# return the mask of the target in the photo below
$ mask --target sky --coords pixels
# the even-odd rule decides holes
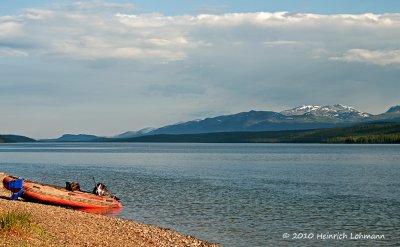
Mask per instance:
[[[338,103],[354,107],[362,111],[376,114],[384,112],[391,106],[400,104],[400,2],[388,0],[337,1],[293,0],[274,1],[248,0],[227,1],[222,0],[120,1],[20,1],[2,0],[0,6],[0,133],[25,135],[35,138],[54,138],[66,133],[82,133],[110,136],[147,127],[160,127],[178,122],[252,110],[280,111],[302,105],[329,105]]]

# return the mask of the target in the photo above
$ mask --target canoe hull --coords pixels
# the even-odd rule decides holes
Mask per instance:
[[[87,192],[77,191],[69,191],[62,187],[43,184],[30,181],[26,180],[23,184],[23,192],[22,197],[26,199],[43,203],[48,204],[57,205],[66,207],[81,208],[121,208],[122,206],[117,200],[111,197],[104,197],[95,195]],[[3,180],[4,187],[8,189],[8,182],[18,178],[11,176],[6,176]]]

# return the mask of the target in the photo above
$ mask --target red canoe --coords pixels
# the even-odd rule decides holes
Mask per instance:
[[[70,191],[60,186],[56,186],[38,183],[27,180],[23,181],[23,192],[22,197],[29,200],[50,204],[68,207],[78,208],[85,209],[92,209],[99,208],[97,209],[117,208],[121,208],[122,206],[115,198],[107,196],[98,196],[94,194],[86,192],[78,191]],[[3,180],[4,187],[10,190],[8,187],[8,183],[11,181],[19,178],[11,176],[6,176]]]

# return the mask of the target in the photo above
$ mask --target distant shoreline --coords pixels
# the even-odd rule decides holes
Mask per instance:
[[[56,139],[37,141],[30,138],[18,136],[0,136],[0,143],[24,143],[31,142],[50,143],[54,142],[58,143],[93,142],[119,142],[123,143],[127,142],[160,143],[315,143],[338,144],[400,144],[400,123],[393,123],[370,123],[344,127],[340,127],[321,129],[295,130],[269,131],[264,131],[250,132],[246,131],[240,132],[224,132],[206,133],[184,134],[166,134],[146,135],[129,138],[119,138],[93,137],[93,139],[77,140],[70,140]],[[81,135],[75,135],[78,137]]]

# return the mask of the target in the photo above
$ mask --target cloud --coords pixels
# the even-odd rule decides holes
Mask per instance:
[[[98,1],[76,1],[72,3],[64,4],[53,4],[51,8],[58,11],[65,12],[76,12],[89,14],[90,13],[92,14],[101,12],[102,13],[114,13],[120,11],[133,11],[136,7],[132,4],[110,3],[102,1],[101,1],[96,0]]]
[[[318,50],[327,50],[331,52],[330,56],[337,60],[354,61],[350,59],[339,59],[341,54],[348,50],[350,45],[359,42],[367,46],[371,43],[378,45],[390,42],[395,43],[399,40],[399,34],[392,34],[400,25],[400,14],[323,15],[281,12],[270,13],[268,12],[188,15],[174,16],[166,16],[159,14],[145,14],[135,15],[126,13],[134,10],[134,6],[130,5],[99,2],[75,2],[75,3],[59,5],[54,4],[47,8],[27,9],[19,16],[4,16],[0,18],[0,44],[14,39],[24,40],[25,46],[38,47],[35,51],[40,56],[63,56],[75,59],[135,59],[162,63],[186,59],[191,55],[216,44],[222,45],[227,43],[236,44],[262,43],[268,47],[306,44],[309,49],[308,53],[312,53]],[[368,42],[365,38],[377,40]],[[356,32],[358,36],[351,34]],[[335,41],[340,38],[340,42]],[[351,55],[346,53],[347,57]]]
[[[23,25],[20,23],[19,23],[11,18],[3,18],[1,19],[0,20],[0,40],[2,39],[6,39],[15,37],[21,30]]]
[[[289,45],[295,45],[301,43],[297,41],[282,40],[278,40],[276,41],[265,41],[264,44],[268,46],[275,47],[273,46]]]
[[[388,50],[382,51],[377,50],[355,49],[351,49],[347,51],[340,57],[333,57],[330,59],[334,60],[350,62],[360,62],[364,63],[380,65],[382,66],[394,64],[400,64],[400,50],[392,50],[386,51]]]
[[[1,69],[0,91],[1,115],[11,117],[1,126],[10,132],[24,132],[12,131],[17,120],[23,123],[29,122],[33,136],[39,136],[38,131],[46,132],[55,126],[68,131],[71,125],[80,131],[106,135],[151,126],[160,126],[193,118],[208,117],[207,112],[232,113],[254,109],[259,110],[279,110],[304,104],[315,104],[324,105],[338,103],[353,106],[368,112],[383,112],[390,104],[399,104],[398,97],[400,72],[396,66],[399,62],[400,38],[400,14],[319,15],[310,13],[267,12],[187,15],[170,16],[154,13],[141,14],[135,13],[135,6],[92,1],[86,1],[25,10],[14,16],[0,16],[0,53]],[[25,112],[42,112],[41,117],[23,117]]]
[[[25,51],[9,48],[1,48],[0,46],[0,57],[24,57],[28,56],[28,53]]]

